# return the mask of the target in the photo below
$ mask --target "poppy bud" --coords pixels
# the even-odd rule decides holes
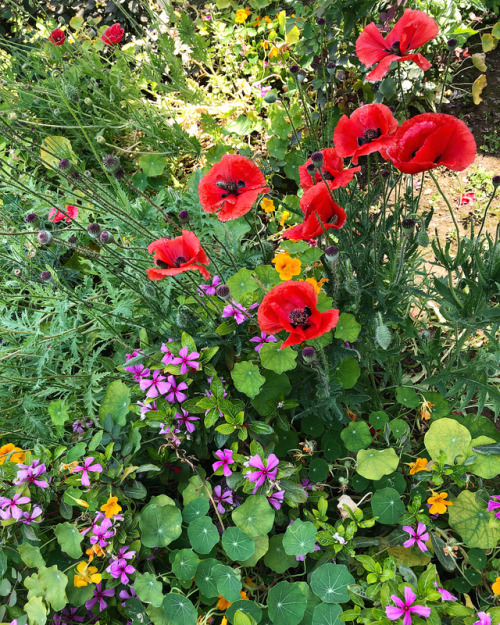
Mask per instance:
[[[79,92],[77,88],[75,86],[71,85],[66,85],[64,90],[66,95],[67,99],[74,102],[78,102],[79,100]]]
[[[333,75],[335,72],[336,65],[334,62],[330,61],[331,62],[328,62],[326,66],[327,72],[331,75]]]
[[[495,175],[494,177],[493,175],[492,182],[495,187],[496,187],[500,185],[500,175]]]
[[[17,114],[14,112],[10,112],[12,113],[9,113],[7,117],[8,117],[9,120],[14,121],[17,119]]]
[[[316,20],[317,25],[324,26],[326,23],[326,19],[323,17],[318,17]]]
[[[102,162],[104,169],[111,172],[115,170],[118,166],[119,164],[119,160],[116,156],[112,154],[107,154],[109,155],[104,156],[102,160]]]
[[[38,233],[37,238],[40,244],[44,245],[48,245],[52,242],[53,238],[53,236],[50,232],[43,230]]]
[[[306,74],[305,70],[302,69],[297,73],[296,78],[299,83],[300,83],[304,82],[306,75]]]
[[[230,290],[228,286],[226,285],[221,285],[216,288],[216,295],[221,299],[225,300],[229,298],[230,294]]]
[[[75,235],[71,235],[68,239],[68,243],[73,244],[73,245],[77,243],[77,237]]]
[[[86,97],[84,100],[84,102],[86,105],[90,105],[92,104],[92,100],[90,98]]]
[[[84,176],[88,178],[89,178],[93,175],[92,174],[89,170],[85,170],[84,172]]]
[[[35,213],[28,213],[30,214],[26,215],[25,220],[27,223],[36,223],[38,220],[38,215]]]
[[[453,50],[457,47],[458,43],[458,41],[456,38],[452,38],[447,41],[447,45],[449,50]]]
[[[60,112],[58,108],[54,108],[56,109],[53,109],[52,113],[54,117],[58,117]]]
[[[313,174],[315,171],[315,165],[312,163],[311,163],[307,165],[306,168],[308,172],[308,173]]]
[[[104,230],[99,235],[99,241],[102,245],[106,245],[111,243],[114,241],[112,233],[108,231]]]
[[[101,135],[100,135],[96,137],[96,141],[99,143],[105,143],[105,138]]]
[[[386,169],[385,169],[381,171],[381,176],[384,178],[388,178],[390,175],[390,171]]]
[[[402,221],[402,225],[403,233],[406,235],[411,235],[413,232],[415,226],[415,222],[412,218],[407,218]]]
[[[396,111],[396,107],[392,105],[388,107],[392,113],[395,113]]]
[[[271,104],[277,101],[277,96],[271,92],[267,94],[266,94],[264,98],[262,99],[267,103]]]
[[[123,180],[123,179],[125,176],[125,171],[123,170],[124,169],[120,167],[113,172],[113,174],[114,178],[118,181]]]
[[[316,351],[313,346],[308,346],[304,348],[302,352],[302,356],[305,362],[309,363],[313,362],[316,358]]]
[[[70,164],[70,163],[69,159],[65,158],[64,158],[60,160],[58,164],[58,168],[61,170],[65,170],[69,168]]]
[[[337,246],[331,245],[333,246],[328,246],[324,251],[326,257],[328,261],[332,262],[336,262],[338,258],[339,254],[339,250]]]
[[[293,64],[289,69],[289,70],[292,75],[296,75],[299,71],[299,65],[295,64]]]
[[[181,210],[178,214],[178,218],[181,224],[185,224],[189,222],[190,219],[189,214],[187,210]]]
[[[96,239],[99,235],[101,231],[101,230],[100,226],[96,223],[92,223],[87,227],[87,231],[90,237]]]
[[[311,158],[312,161],[316,166],[321,165],[324,159],[322,152],[317,151],[312,153]]]
[[[14,269],[13,273],[15,277],[20,278],[22,275],[22,270],[18,268]]]
[[[53,283],[53,280],[51,272],[46,270],[46,271],[41,272],[40,277],[40,278],[42,282]]]

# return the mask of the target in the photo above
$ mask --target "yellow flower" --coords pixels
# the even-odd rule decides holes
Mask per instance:
[[[241,599],[244,600],[249,600],[247,595],[245,591],[241,590],[240,593]]]
[[[280,220],[280,225],[283,226],[284,226],[286,221],[288,220],[290,216],[290,212],[286,210],[282,212]]]
[[[79,588],[84,587],[91,583],[100,583],[102,578],[101,574],[97,573],[97,567],[91,566],[84,561],[82,561],[76,566],[78,573],[74,577],[74,586]]]
[[[322,291],[321,290],[323,283],[328,282],[328,279],[324,278],[320,279],[319,283],[314,277],[311,277],[304,280],[307,282],[311,284],[314,288],[318,294]]]
[[[443,492],[438,494],[432,491],[432,495],[427,501],[428,504],[431,504],[429,511],[430,514],[444,514],[447,510],[447,506],[453,505],[452,502],[446,501],[445,500],[448,496],[447,492]]]
[[[278,272],[281,280],[291,280],[293,276],[299,275],[301,271],[301,261],[298,259],[293,259],[287,254],[280,253],[271,261],[275,264],[275,268]]]
[[[221,621],[221,624],[219,625],[227,625],[228,622],[226,617],[224,616]]]
[[[10,462],[17,463],[23,463],[25,459],[26,453],[20,448],[11,443],[9,443],[0,447],[0,465],[4,464],[7,459],[7,456],[12,452],[14,452],[10,458]]]
[[[93,561],[94,555],[100,557],[104,557],[105,553],[103,549],[101,548],[99,544],[95,543],[97,544],[93,544],[90,548],[86,550],[86,555],[89,556],[89,563]]]
[[[269,54],[269,58],[272,59],[279,56],[280,52],[280,50],[275,46],[273,46]]]
[[[416,461],[411,463],[407,463],[410,468],[410,475],[414,475],[416,473],[420,471],[427,470],[428,459],[424,458],[417,458]]]
[[[262,18],[262,21],[269,24],[272,23],[272,19],[268,16],[267,15]]]
[[[118,514],[123,508],[117,503],[117,497],[110,497],[106,503],[99,509],[104,512],[105,512],[105,516],[109,519]]]
[[[227,608],[231,606],[231,602],[227,601],[222,595],[218,595],[218,599],[217,608],[218,610],[225,611]]]
[[[252,12],[247,8],[244,9],[238,9],[236,12],[235,22],[238,23],[244,23]]]
[[[497,577],[495,581],[492,585],[492,592],[497,595],[500,595],[500,576],[498,577]]]
[[[431,408],[435,406],[435,404],[433,404],[424,399],[420,410],[421,418],[424,420],[428,421],[431,417]]]
[[[263,198],[260,205],[263,210],[267,213],[275,212],[275,208],[273,200],[269,198]]]

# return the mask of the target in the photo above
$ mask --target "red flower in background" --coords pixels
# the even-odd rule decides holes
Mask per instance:
[[[336,148],[327,148],[320,151],[323,155],[322,172],[324,179],[331,183],[331,189],[347,186],[355,174],[362,169],[358,167],[344,170],[344,164],[343,160],[337,153]],[[299,167],[300,183],[300,187],[307,190],[323,180],[316,168],[312,169],[314,166],[311,158],[303,165]],[[308,167],[312,170],[309,174]]]
[[[450,115],[438,113],[424,113],[416,116],[404,122],[396,133],[394,145],[386,149],[386,157],[390,159],[393,165],[402,172],[413,174],[433,169],[441,165],[456,171],[462,171],[474,161],[476,154],[476,145],[473,135],[462,121]]]
[[[339,311],[334,309],[322,313],[317,309],[318,295],[314,287],[309,282],[297,282],[287,281],[274,287],[265,296],[258,310],[258,321],[261,331],[271,335],[283,330],[291,333],[280,348],[283,349],[288,346],[297,344],[303,341],[316,338],[331,330],[338,323]]]
[[[315,185],[305,192],[301,198],[300,203],[300,207],[304,214],[304,219],[303,223],[292,227],[283,233],[283,238],[297,240],[309,240],[322,234],[324,230],[342,228],[346,220],[346,214],[342,207],[341,207],[334,202],[325,183],[322,182]],[[334,183],[328,183],[329,186]]]
[[[430,62],[419,53],[406,54],[410,50],[417,49],[436,37],[439,31],[437,23],[423,11],[406,9],[403,15],[384,39],[374,22],[366,26],[356,42],[356,52],[359,59],[366,67],[379,63],[367,76],[368,81],[377,81],[382,79],[388,71],[392,61],[413,61],[424,71],[431,67]]]
[[[65,220],[68,222],[70,222],[78,217],[78,208],[71,205],[67,205],[64,210],[64,212],[59,211],[57,208],[53,208],[49,211],[48,218],[51,221],[55,223]]]
[[[111,26],[107,28],[101,36],[101,40],[107,45],[112,45],[120,43],[122,41],[124,34],[124,29],[117,22]]]
[[[208,265],[210,262],[203,249],[199,240],[193,232],[183,230],[182,235],[173,239],[164,238],[153,242],[148,246],[148,252],[156,254],[154,260],[156,267],[147,269],[148,277],[152,280],[160,280],[167,276],[175,275],[190,270],[194,270],[199,271],[206,279],[210,277],[209,271],[202,265]]]
[[[238,218],[249,212],[259,195],[269,191],[264,176],[259,168],[248,158],[236,154],[234,155],[224,155],[219,163],[215,164],[207,174],[201,180],[198,191],[201,205],[204,211],[210,213],[218,212],[218,219],[223,222]]]
[[[59,28],[55,28],[51,33],[49,37],[49,41],[51,41],[54,45],[58,45],[58,46],[63,44],[65,40],[65,35],[64,31]]]
[[[343,157],[352,156],[352,163],[356,165],[360,156],[383,150],[394,143],[394,135],[398,127],[398,123],[389,108],[382,104],[368,104],[355,109],[350,118],[345,115],[341,117],[334,131],[334,143],[338,154]]]

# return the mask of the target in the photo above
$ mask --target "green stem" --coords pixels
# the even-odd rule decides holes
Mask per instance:
[[[444,91],[446,87],[446,84],[447,76],[450,65],[452,54],[452,52],[450,52],[447,59],[447,62],[443,79],[443,85],[442,87],[440,99],[438,107],[438,112],[440,112],[444,94]]]
[[[478,233],[477,236],[479,238],[482,232],[485,222],[487,215],[488,210],[496,194],[498,186],[494,186],[493,192],[485,208],[480,228]]]
[[[429,169],[429,174],[436,186],[440,194],[443,198],[448,208],[450,214],[452,218],[455,228],[457,236],[457,245],[460,238],[460,233],[458,225],[452,208],[447,198],[443,192],[436,178],[433,173]]]

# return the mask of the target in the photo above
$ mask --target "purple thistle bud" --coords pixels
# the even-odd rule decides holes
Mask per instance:
[[[65,170],[69,168],[70,167],[70,163],[69,159],[65,158],[64,158],[60,160],[58,164],[58,168],[61,170]]]
[[[381,176],[384,178],[388,178],[390,175],[390,171],[386,169],[383,169],[381,172]]]
[[[68,239],[68,243],[73,244],[73,245],[77,243],[77,237],[75,235],[71,235]]]
[[[181,224],[184,224],[190,221],[189,212],[186,210],[181,210],[178,214],[178,218]]]
[[[339,253],[339,249],[337,246],[333,245],[326,248],[325,249],[325,255],[328,261],[333,262],[335,262],[338,258]]]
[[[311,163],[307,165],[306,168],[309,173],[312,174],[315,170],[316,169],[314,164],[312,163]]]
[[[299,65],[295,64],[293,64],[289,69],[289,70],[292,75],[296,75],[299,71]]]
[[[52,275],[50,271],[47,270],[42,272],[41,271],[40,278],[43,282],[52,283],[53,283],[53,280]]]
[[[38,215],[35,213],[28,213],[30,214],[26,215],[25,220],[27,223],[34,223],[38,221]]]
[[[37,237],[40,244],[44,245],[48,245],[52,242],[53,238],[53,236],[50,232],[43,230],[38,233]]]
[[[457,46],[458,44],[458,40],[455,38],[450,38],[447,42],[448,49],[450,50],[454,50]]]
[[[124,169],[120,167],[113,172],[113,175],[116,180],[119,181],[123,180],[125,176],[125,171],[123,170]]]
[[[116,156],[112,154],[107,154],[109,155],[104,156],[102,160],[103,167],[108,171],[114,171],[117,167],[119,164],[119,160]]]
[[[216,295],[221,299],[225,300],[229,298],[230,294],[230,290],[228,286],[226,285],[221,285],[216,288]]]
[[[500,175],[496,175],[492,177],[492,182],[495,187],[500,185]]]
[[[311,158],[312,162],[316,165],[320,165],[323,162],[324,158],[322,152],[317,151],[317,152],[312,153]]]
[[[106,245],[112,243],[114,239],[113,240],[113,235],[109,231],[103,230],[99,235],[99,241],[102,245]]]
[[[99,235],[101,231],[101,230],[100,226],[96,223],[92,223],[87,227],[87,231],[90,237],[96,239]]]
[[[316,357],[316,351],[313,346],[308,346],[303,349],[302,354],[304,361],[309,363],[314,361]]]
[[[323,17],[318,17],[316,20],[316,24],[322,26],[324,26],[326,23],[326,19]]]

